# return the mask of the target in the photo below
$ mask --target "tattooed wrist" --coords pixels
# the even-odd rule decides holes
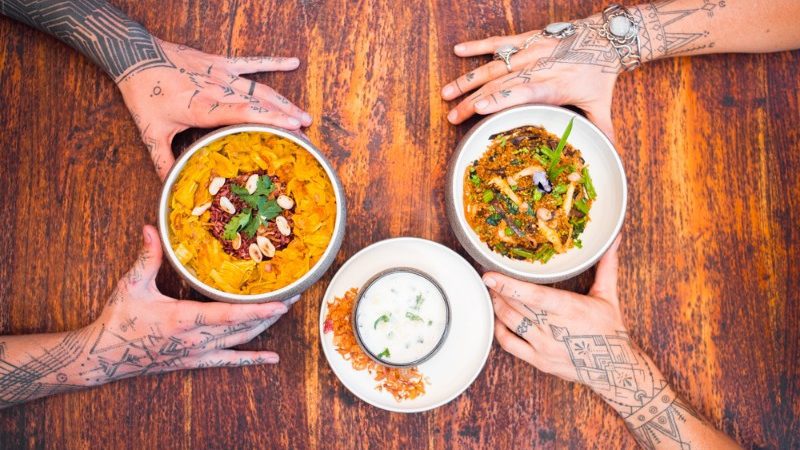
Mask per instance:
[[[658,2],[643,4],[631,9],[639,27],[640,48],[642,61],[650,61],[661,58],[698,53],[714,47],[715,43],[711,34],[708,22],[714,18],[715,12],[726,6],[726,0],[694,0],[690,2],[682,2],[674,0],[663,0]]]
[[[91,59],[114,79],[117,83],[143,70],[153,67],[175,67],[165,54],[158,40],[153,36],[140,24],[132,20],[121,11],[103,0],[0,0],[0,13],[50,34]]]

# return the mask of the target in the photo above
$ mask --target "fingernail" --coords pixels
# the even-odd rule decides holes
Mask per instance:
[[[454,47],[454,52],[456,53],[460,53],[464,51],[465,51],[465,47],[463,44],[459,44],[455,46]]]
[[[275,314],[285,314],[287,311],[288,313],[288,307],[285,305],[281,303],[274,309]]]
[[[279,361],[279,356],[275,355],[273,356],[269,356],[265,358],[268,363],[278,363]]]
[[[450,112],[447,117],[449,121],[453,123],[456,121],[457,117],[457,112],[454,110]]]
[[[152,240],[152,239],[147,229],[143,229],[143,237],[145,244],[150,244]]]
[[[442,96],[445,97],[449,97],[453,92],[453,87],[451,86],[445,86],[442,91]]]
[[[294,67],[298,67],[300,63],[300,62],[299,58],[298,58],[294,57],[296,58],[291,58],[290,63],[290,65]]]
[[[486,99],[476,102],[474,106],[477,109],[485,109],[489,104],[488,100],[484,100]]]
[[[312,120],[312,119],[311,115],[307,113],[303,113],[302,116],[302,122],[307,125],[311,124]]]
[[[301,125],[300,121],[295,118],[291,117],[288,119],[288,123],[293,127],[298,127]]]
[[[487,287],[492,288],[496,286],[497,284],[496,280],[494,278],[490,277],[487,277],[483,279],[484,283]]]

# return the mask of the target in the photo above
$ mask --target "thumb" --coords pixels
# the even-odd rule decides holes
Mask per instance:
[[[621,235],[618,235],[614,242],[598,263],[594,283],[590,290],[589,295],[602,298],[613,302],[617,302],[618,257],[617,251],[621,240]]]
[[[609,139],[613,143],[615,143],[615,137],[611,115],[610,104],[594,103],[584,108],[588,119],[598,127]]]
[[[161,265],[162,259],[162,250],[160,240],[156,229],[153,226],[147,225],[143,228],[143,247],[139,255],[131,268],[126,275],[126,279],[131,287],[149,286],[155,289],[155,279]]]

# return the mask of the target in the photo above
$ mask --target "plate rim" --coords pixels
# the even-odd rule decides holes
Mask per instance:
[[[489,321],[489,334],[491,338],[487,340],[487,344],[481,358],[480,366],[465,385],[452,395],[429,406],[414,408],[406,408],[390,406],[386,407],[371,402],[349,387],[338,374],[331,363],[331,357],[324,342],[324,313],[327,308],[326,301],[330,295],[334,295],[331,291],[335,280],[352,262],[356,257],[377,247],[400,241],[420,242],[437,247],[453,254],[473,269],[483,287],[482,280],[478,271],[474,269],[468,260],[449,247],[438,242],[419,237],[409,236],[401,236],[399,237],[389,238],[375,242],[363,248],[351,256],[336,272],[331,279],[321,300],[320,304],[319,321],[320,343],[328,365],[340,383],[351,393],[365,403],[376,408],[392,412],[407,414],[418,413],[433,410],[449,403],[464,393],[475,381],[484,370],[494,342],[494,320]],[[484,288],[485,298],[490,310],[493,311],[491,300],[488,289]]]

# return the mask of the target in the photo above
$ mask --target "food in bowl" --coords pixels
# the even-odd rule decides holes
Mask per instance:
[[[169,243],[181,264],[203,283],[230,294],[259,294],[274,291],[293,283],[309,271],[322,256],[332,238],[337,212],[336,197],[330,180],[320,163],[307,151],[289,139],[267,132],[243,132],[225,136],[209,144],[192,155],[178,174],[170,195],[168,221]]]
[[[358,288],[351,288],[341,297],[336,297],[328,303],[328,309],[324,324],[324,333],[333,333],[333,343],[338,353],[346,360],[350,361],[351,366],[358,371],[367,370],[377,383],[376,390],[390,393],[397,401],[410,400],[425,394],[425,379],[422,373],[416,367],[394,368],[378,363],[364,352],[357,340],[353,327],[352,316],[358,294]]]
[[[357,337],[367,353],[380,362],[392,366],[410,366],[418,364],[430,358],[437,351],[446,335],[449,323],[449,306],[443,290],[429,276],[412,269],[400,268],[384,272],[371,279],[361,291],[353,318],[355,323]]]
[[[583,247],[580,237],[590,219],[591,206],[597,196],[588,168],[579,149],[573,147],[567,142],[573,125],[573,117],[560,138],[539,126],[523,126],[492,135],[490,144],[481,157],[468,166],[464,174],[463,198],[466,221],[483,242],[496,253],[515,259],[546,263],[556,254],[564,253],[574,247]]]

